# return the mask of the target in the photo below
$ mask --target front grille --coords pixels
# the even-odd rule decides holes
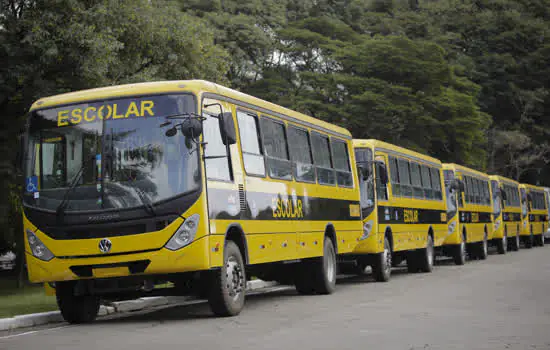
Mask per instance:
[[[171,217],[153,218],[149,218],[130,223],[126,222],[118,223],[108,223],[71,226],[51,226],[43,228],[42,231],[51,238],[60,240],[83,239],[87,239],[111,237],[142,234],[152,232],[159,231],[163,229],[175,220],[178,216],[169,216]]]

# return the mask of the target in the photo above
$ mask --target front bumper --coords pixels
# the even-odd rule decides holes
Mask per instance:
[[[47,262],[38,259],[27,252],[26,256],[30,282],[34,283],[63,281],[93,278],[99,278],[122,277],[136,275],[163,274],[205,270],[210,268],[210,236],[203,236],[187,246],[177,251],[173,251],[163,248],[155,251],[108,256],[108,254],[97,257],[54,258]]]

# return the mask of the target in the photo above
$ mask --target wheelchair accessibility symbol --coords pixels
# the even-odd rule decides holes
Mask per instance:
[[[26,192],[33,193],[38,191],[38,180],[37,176],[30,176],[32,177],[28,177],[26,181]]]

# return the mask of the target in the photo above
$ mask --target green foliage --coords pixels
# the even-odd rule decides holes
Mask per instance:
[[[536,183],[538,174],[550,174],[550,119],[545,111],[550,109],[550,0],[164,0],[44,0],[38,1],[0,0],[0,155],[0,192],[16,194],[14,162],[25,113],[32,101],[43,96],[85,88],[138,81],[197,78],[216,81],[279,104],[349,128],[355,137],[378,138],[433,155],[446,162],[459,162],[479,169]],[[4,246],[14,247],[15,241],[17,211],[14,201],[0,200],[0,217]],[[550,178],[542,178],[542,184],[550,185]]]

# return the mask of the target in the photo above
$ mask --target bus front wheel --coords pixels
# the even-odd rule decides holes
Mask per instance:
[[[66,321],[72,324],[76,324],[89,323],[94,321],[98,315],[100,304],[100,300],[98,296],[88,295],[81,295],[79,296],[75,295],[74,288],[75,284],[72,282],[61,282],[56,284],[56,300],[60,311],[65,321]]]
[[[374,278],[377,282],[386,282],[390,279],[392,264],[392,253],[391,246],[387,237],[385,237],[384,242],[384,251],[378,254],[374,257],[374,261],[372,265],[372,271]]]
[[[501,239],[497,239],[496,244],[497,246],[497,250],[498,254],[506,254],[507,250],[507,245],[508,247],[507,241],[507,237],[505,233]]]
[[[466,254],[467,256],[466,247],[466,240],[463,234],[462,238],[461,243],[455,247],[454,251],[453,258],[455,265],[464,265],[466,261]]]
[[[246,280],[245,267],[243,258],[239,248],[233,241],[227,241],[225,245],[224,254],[224,265],[219,269],[212,272],[212,276],[208,301],[211,309],[214,314],[218,316],[234,316],[239,314],[244,306],[245,302]]]

